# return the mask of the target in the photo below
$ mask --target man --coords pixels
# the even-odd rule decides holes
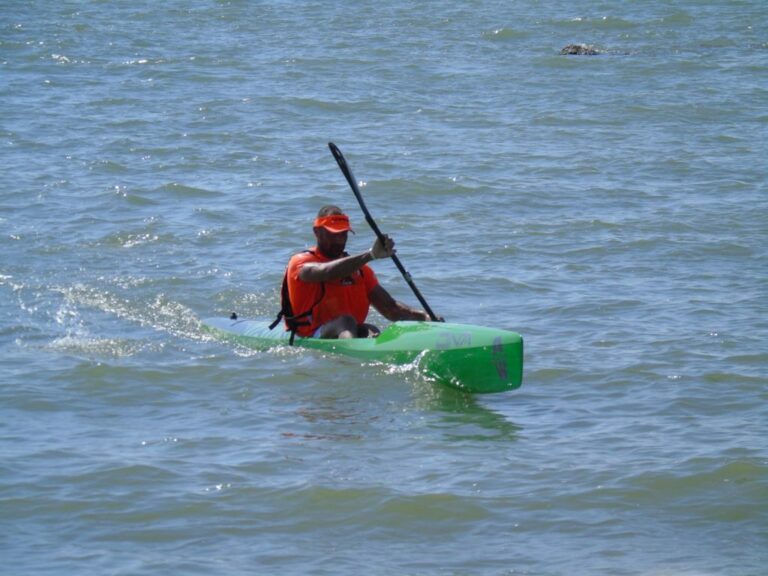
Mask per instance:
[[[289,261],[286,274],[287,295],[289,307],[286,311],[285,300],[282,306],[287,328],[304,337],[337,338],[376,337],[379,332],[377,328],[365,322],[371,303],[387,320],[429,320],[428,314],[397,301],[380,285],[373,271],[368,265],[372,260],[391,257],[395,253],[393,240],[385,235],[383,244],[378,238],[370,250],[349,256],[345,251],[348,234],[352,229],[347,216],[337,206],[329,205],[320,209],[313,228],[318,243],[313,249],[294,255]]]

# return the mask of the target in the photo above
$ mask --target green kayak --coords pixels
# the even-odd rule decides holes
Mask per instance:
[[[394,364],[406,364],[417,362],[420,373],[438,382],[471,393],[497,393],[515,389],[521,386],[523,362],[523,340],[518,333],[492,328],[452,323],[400,321],[390,325],[376,338],[333,340],[296,337],[294,346],[314,349],[351,356],[367,361],[375,361]],[[270,330],[268,320],[209,318],[202,321],[203,328],[216,337],[260,350],[289,345],[289,334],[280,327]]]

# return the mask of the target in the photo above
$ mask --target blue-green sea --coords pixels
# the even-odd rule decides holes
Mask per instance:
[[[768,562],[768,12],[764,0],[566,2],[481,0],[412,2],[241,0],[4,1],[0,10],[0,575],[298,575],[764,576]],[[272,317],[279,307],[279,285],[289,256],[313,244],[312,221],[320,205],[337,203],[352,216],[351,252],[367,250],[375,239],[326,145],[332,140],[343,150],[379,227],[395,239],[400,259],[433,309],[449,321],[517,330],[525,339],[524,385],[511,393],[470,396],[428,381],[416,366],[394,367],[288,348],[258,352],[211,339],[199,319],[236,312],[242,317]],[[373,263],[382,284],[398,299],[415,306],[416,299],[391,261]],[[561,56],[568,44],[589,44],[597,55]]]

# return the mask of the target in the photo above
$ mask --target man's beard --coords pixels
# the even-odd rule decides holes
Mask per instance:
[[[340,246],[329,246],[321,250],[325,256],[331,259],[336,259],[342,256],[344,252],[344,247]]]

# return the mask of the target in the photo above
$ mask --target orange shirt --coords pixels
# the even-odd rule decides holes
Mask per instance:
[[[297,331],[298,336],[311,336],[318,327],[344,314],[353,315],[359,324],[364,322],[368,313],[370,302],[368,295],[379,283],[372,269],[367,264],[347,278],[319,283],[308,283],[299,279],[299,273],[303,265],[309,262],[318,262],[322,263],[332,261],[315,248],[310,252],[304,252],[294,255],[289,262],[287,272],[288,291],[293,313],[297,315],[309,310],[314,306],[311,316],[305,318],[310,322],[310,326],[301,326]]]

